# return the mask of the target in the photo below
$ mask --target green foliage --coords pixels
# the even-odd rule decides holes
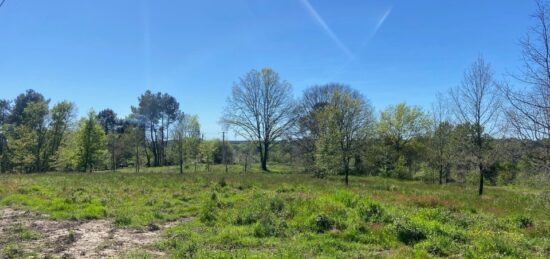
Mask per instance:
[[[402,242],[408,245],[413,245],[427,238],[427,234],[425,229],[406,219],[401,219],[403,220],[398,220],[395,224],[395,229],[398,239]]]
[[[324,214],[320,214],[316,216],[314,216],[311,220],[311,225],[313,230],[319,233],[323,233],[332,229],[335,223],[331,218]]]
[[[107,153],[106,144],[106,136],[101,126],[97,121],[95,113],[90,112],[87,118],[82,120],[79,124],[79,128],[76,133],[76,146],[77,150],[75,150],[76,155],[77,169],[81,171],[91,171],[95,168],[103,168]]]
[[[429,129],[430,121],[426,114],[419,107],[413,106],[409,106],[404,103],[397,104],[399,105],[389,107],[384,111],[380,113],[380,120],[378,126],[378,131],[379,135],[389,149],[386,150],[386,157],[387,163],[384,168],[385,174],[400,178],[410,178],[410,174],[405,173],[405,165],[410,170],[413,161],[423,148],[422,143],[416,140],[426,135]]]

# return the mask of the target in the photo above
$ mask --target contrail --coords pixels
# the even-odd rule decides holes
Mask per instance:
[[[355,59],[355,56],[347,47],[338,37],[326,23],[324,20],[310,3],[308,0],[301,0],[302,3],[307,10],[310,14],[327,34],[350,59]]]
[[[390,6],[380,18],[376,24],[374,28],[370,34],[366,37],[361,46],[359,51],[357,52],[361,52],[372,38],[375,36],[382,26],[388,17],[391,13],[393,8],[393,5],[391,8]]]
[[[373,34],[373,37],[375,33],[376,34],[387,18],[390,14],[393,8],[394,7],[391,7],[387,9],[387,10],[384,14],[380,19],[375,27]]]

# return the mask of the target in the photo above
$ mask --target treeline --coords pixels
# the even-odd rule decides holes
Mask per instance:
[[[230,154],[232,149],[223,145],[220,141],[202,141],[199,121],[197,116],[185,114],[179,109],[179,104],[176,98],[165,93],[155,93],[147,91],[139,97],[137,106],[131,108],[131,115],[121,119],[112,109],[105,109],[97,113],[90,111],[86,117],[76,120],[76,106],[71,102],[63,101],[51,106],[51,101],[35,90],[28,90],[13,100],[0,100],[0,173],[13,172],[78,171],[113,170],[123,167],[133,167],[138,172],[142,166],[152,167],[156,166],[179,165],[182,172],[185,165],[202,163],[208,165],[221,162],[224,150]],[[232,158],[229,154],[228,159]]]
[[[521,44],[525,68],[512,76],[513,81],[520,83],[522,87],[511,87],[510,81],[497,81],[490,64],[480,57],[464,72],[463,80],[446,93],[437,95],[430,110],[400,102],[377,113],[370,101],[363,94],[347,85],[334,83],[309,87],[296,101],[290,83],[282,79],[272,69],[252,70],[235,83],[220,122],[248,141],[232,146],[220,141],[203,141],[198,117],[181,112],[177,99],[169,94],[147,91],[139,97],[137,105],[131,107],[131,114],[121,119],[110,109],[92,112],[77,122],[74,103],[64,101],[54,104],[39,93],[29,89],[12,100],[0,100],[0,172],[91,171],[133,167],[138,172],[142,166],[152,167],[178,164],[181,173],[186,166],[205,164],[208,170],[213,163],[242,163],[246,172],[250,163],[259,162],[263,171],[267,171],[269,161],[295,165],[319,177],[335,174],[343,175],[347,184],[349,174],[375,175],[406,179],[420,179],[439,183],[458,182],[477,182],[482,195],[484,183],[505,184],[527,179],[538,181],[550,179],[550,61],[550,44],[547,30],[550,14],[550,7],[545,3],[539,1],[535,24]]]
[[[550,47],[548,28],[550,16],[550,7],[546,2],[538,1],[538,9],[534,16],[536,23],[521,42],[524,69],[510,77],[522,87],[511,87],[509,81],[497,81],[490,65],[481,57],[466,70],[462,81],[447,93],[438,95],[432,109],[428,110],[402,103],[387,108],[379,113],[375,113],[370,101],[355,89],[339,83],[316,86],[307,89],[299,100],[293,100],[291,85],[271,69],[253,70],[242,77],[234,86],[223,115],[222,122],[246,139],[256,144],[263,170],[267,170],[271,147],[285,138],[284,144],[294,146],[292,158],[299,157],[307,172],[313,172],[320,177],[331,174],[343,174],[347,184],[349,173],[376,175],[400,178],[420,178],[441,183],[474,181],[479,184],[479,194],[483,194],[483,186],[487,179],[493,184],[514,182],[520,175],[538,182],[550,179]]]

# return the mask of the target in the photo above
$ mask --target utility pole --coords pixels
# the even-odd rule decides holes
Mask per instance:
[[[223,153],[223,162],[225,166],[225,173],[229,172],[228,171],[227,159],[226,152],[227,148],[226,150],[225,137],[225,131],[222,132],[222,137]]]

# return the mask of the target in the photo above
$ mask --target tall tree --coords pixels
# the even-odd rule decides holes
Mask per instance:
[[[0,173],[4,173],[8,169],[9,157],[9,152],[7,138],[7,124],[11,111],[11,106],[10,101],[6,100],[0,100]]]
[[[106,151],[106,143],[104,131],[96,118],[96,114],[93,112],[89,112],[88,117],[81,120],[77,134],[77,154],[78,168],[82,171],[87,171],[91,172],[101,164],[104,158]]]
[[[378,127],[379,135],[389,147],[388,156],[387,160],[390,164],[385,167],[386,173],[390,170],[401,169],[402,166],[408,165],[409,172],[398,172],[398,177],[410,177],[410,163],[412,162],[406,154],[407,149],[412,149],[416,146],[413,145],[415,140],[424,135],[429,131],[430,123],[428,116],[423,112],[421,108],[414,106],[409,106],[404,103],[397,104],[399,105],[389,107],[380,113],[380,121]]]
[[[436,101],[432,106],[432,136],[431,141],[433,165],[437,168],[439,176],[439,184],[443,184],[443,181],[448,179],[451,163],[452,156],[451,143],[451,137],[453,129],[453,125],[450,123],[449,110],[447,105],[448,101],[446,97],[439,92],[436,96]]]
[[[296,138],[301,150],[303,159],[306,164],[310,166],[314,165],[316,156],[315,147],[317,142],[321,136],[320,128],[322,117],[318,115],[329,103],[335,91],[352,95],[358,95],[358,92],[345,85],[333,83],[322,85],[318,85],[307,88],[304,92],[302,97],[297,106],[295,111],[296,117],[293,129],[293,133]]]
[[[159,166],[164,164],[165,147],[168,141],[167,139],[170,125],[180,113],[179,104],[174,97],[167,94],[163,94],[159,92],[155,94],[148,90],[138,98],[139,102],[138,107],[132,107],[132,111],[135,117],[143,122],[148,132],[148,139],[153,157],[153,166]]]
[[[454,111],[457,119],[461,122],[471,125],[473,129],[473,142],[475,146],[474,153],[476,157],[479,170],[479,195],[483,194],[485,164],[483,159],[486,155],[487,141],[486,135],[489,135],[495,128],[498,120],[501,103],[498,93],[497,83],[493,80],[493,73],[491,67],[483,58],[479,57],[464,74],[464,77],[460,85],[452,89],[450,93],[454,106]]]
[[[116,113],[111,109],[104,109],[97,114],[97,119],[99,123],[103,129],[107,137],[107,144],[111,157],[110,161],[111,167],[110,165],[112,171],[116,171],[117,167],[117,149],[116,151],[118,137],[120,137],[117,131],[117,129],[121,126]]]
[[[198,153],[198,147],[200,136],[200,127],[197,116],[182,115],[178,120],[176,125],[172,133],[172,137],[174,144],[174,152],[179,169],[181,174],[183,174],[183,168],[185,160],[187,155],[191,156],[194,152]]]
[[[25,127],[32,132],[35,137],[34,141],[30,141],[25,144],[31,145],[28,148],[30,149],[34,157],[34,165],[32,169],[34,171],[43,171],[43,165],[44,161],[43,159],[44,155],[43,154],[46,150],[45,146],[46,146],[47,118],[48,112],[48,106],[47,102],[32,102],[28,103],[24,110],[22,118],[22,124],[18,127]]]
[[[23,119],[24,111],[28,104],[33,103],[49,103],[49,100],[46,100],[43,95],[31,89],[25,91],[25,93],[21,94],[15,99],[11,114],[7,121],[11,124],[18,125],[23,124]]]
[[[50,111],[49,122],[48,129],[46,135],[46,148],[44,154],[42,169],[45,170],[51,169],[49,163],[51,159],[58,151],[69,129],[73,122],[75,115],[75,105],[72,103],[67,101],[63,101],[56,104]]]
[[[521,85],[525,86],[516,90],[508,86],[503,87],[504,92],[510,106],[506,111],[509,124],[516,136],[528,141],[535,141],[540,143],[542,147],[542,152],[536,152],[537,150],[530,152],[536,164],[550,177],[550,30],[550,5],[547,1],[536,1],[537,9],[533,16],[536,23],[530,30],[524,39],[521,40],[521,46],[523,50],[523,65],[522,73],[513,76]]]
[[[356,91],[344,91],[334,90],[329,100],[320,113],[317,113],[320,132],[320,137],[317,141],[316,149],[317,157],[316,162],[323,170],[334,170],[334,165],[344,174],[346,186],[349,182],[350,161],[357,156],[356,155],[364,144],[368,131],[374,125],[373,108],[366,99]]]
[[[260,153],[261,167],[263,171],[268,171],[267,164],[269,158],[269,153],[271,146],[287,132],[291,126],[293,121],[292,114],[294,107],[291,86],[288,82],[282,81],[276,72],[268,68],[265,68],[260,71],[252,70],[239,80],[233,87],[231,96],[227,100],[227,104],[222,119],[222,123],[247,140],[256,142]]]

